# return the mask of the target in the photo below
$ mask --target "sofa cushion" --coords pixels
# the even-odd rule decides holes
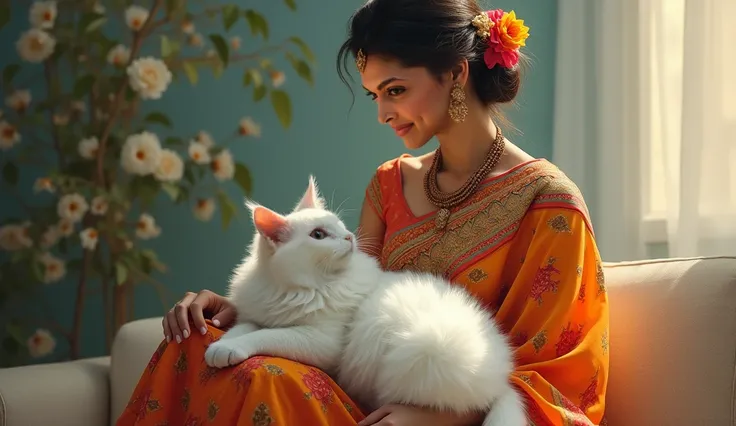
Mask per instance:
[[[110,359],[106,356],[75,361],[32,365],[0,370],[0,426],[32,426],[39,425],[72,426],[86,425],[91,426],[103,426],[108,424],[109,412],[109,367]]]
[[[606,415],[610,426],[690,425],[733,426],[734,374],[736,366],[736,258],[723,257],[702,259],[676,259],[609,264],[604,268],[610,300],[610,376]]]
[[[112,359],[110,371],[111,401],[110,405],[111,417],[111,425],[114,425],[117,419],[123,411],[129,400],[146,366],[164,337],[162,329],[162,317],[137,320],[127,323],[117,333],[111,352]]]

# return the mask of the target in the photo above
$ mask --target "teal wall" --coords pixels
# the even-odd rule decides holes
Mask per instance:
[[[184,83],[173,86],[162,99],[149,105],[165,112],[172,118],[179,134],[190,134],[202,129],[210,131],[216,140],[224,137],[243,115],[251,115],[264,126],[261,139],[238,141],[231,146],[234,157],[250,166],[254,180],[254,198],[264,204],[280,210],[289,209],[303,191],[310,173],[315,174],[326,197],[346,210],[345,217],[350,227],[356,226],[364,189],[375,168],[382,162],[406,151],[387,126],[378,125],[374,104],[356,89],[356,102],[351,110],[351,95],[338,78],[334,66],[336,52],[344,37],[348,18],[362,1],[301,1],[297,13],[291,13],[280,1],[260,2],[256,5],[270,20],[273,40],[297,34],[316,52],[315,86],[309,87],[288,70],[286,87],[293,100],[294,120],[291,128],[283,130],[267,103],[253,104],[249,91],[242,89],[241,73],[234,69],[217,80],[204,72],[196,88]],[[163,231],[161,237],[149,243],[171,270],[156,277],[171,290],[171,304],[186,291],[208,288],[218,292],[224,291],[231,269],[242,256],[253,232],[243,209],[228,231],[223,232],[219,219],[205,224],[193,220],[187,208],[174,208],[162,197],[155,212]],[[530,28],[526,51],[532,59],[517,105],[506,113],[522,134],[510,133],[509,138],[534,156],[551,158],[556,12],[557,1],[519,0],[497,0],[492,7],[515,10]],[[45,288],[49,308],[62,324],[70,323],[74,286],[71,282]],[[84,356],[100,355],[104,352],[99,304],[95,301],[86,309]],[[0,31],[0,58],[18,58],[13,44],[21,29],[25,28],[27,13],[15,12],[12,25]],[[136,294],[135,317],[159,316],[164,312],[156,294],[150,287],[141,287]],[[244,49],[248,48],[248,30],[243,21],[230,32],[242,35]],[[15,209],[13,200],[2,194],[0,200],[3,215]],[[230,192],[233,197],[242,197],[234,186]],[[30,189],[32,176],[23,179]],[[436,147],[433,143],[421,152]],[[202,109],[195,113],[194,105]],[[21,309],[39,309],[35,306]]]

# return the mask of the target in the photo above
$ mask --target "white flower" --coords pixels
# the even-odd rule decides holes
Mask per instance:
[[[144,99],[159,99],[172,80],[172,74],[163,61],[152,57],[145,57],[134,60],[128,67],[127,72],[131,88],[138,93]]]
[[[107,62],[113,65],[120,67],[126,65],[129,61],[131,53],[130,49],[122,44],[118,44],[109,51],[107,55]]]
[[[129,136],[122,147],[121,154],[121,164],[124,170],[130,174],[145,175],[153,173],[157,169],[161,154],[161,146],[158,137],[154,134],[144,130],[142,133]]]
[[[235,36],[230,39],[230,44],[233,50],[237,50],[240,49],[241,45],[241,38],[237,36]]]
[[[47,329],[37,329],[32,336],[29,337],[27,341],[27,346],[31,357],[36,358],[40,358],[52,353],[56,346],[56,341],[52,334]]]
[[[161,231],[160,227],[157,226],[154,218],[150,214],[144,213],[139,217],[136,227],[136,236],[140,239],[150,239],[156,237],[160,235]]]
[[[50,193],[55,193],[55,188],[51,179],[47,178],[37,178],[33,186],[34,192],[46,191]]]
[[[222,181],[229,180],[233,178],[235,170],[235,165],[231,154],[229,150],[225,149],[214,157],[211,163],[213,174],[217,180]]]
[[[83,248],[87,250],[95,250],[98,242],[98,236],[99,238],[98,231],[94,228],[89,227],[85,229],[79,233],[80,238],[81,242]]]
[[[195,27],[193,22],[192,21],[187,19],[188,20],[184,20],[181,24],[181,30],[186,34],[191,34],[195,31]]]
[[[69,114],[65,113],[57,113],[53,114],[52,118],[54,125],[59,126],[66,126],[69,122],[70,118]]]
[[[68,237],[72,235],[74,231],[74,222],[68,219],[61,218],[56,226],[58,231],[60,235],[64,237]]]
[[[32,238],[31,240],[29,231],[30,223],[24,223],[22,224],[11,224],[0,227],[0,248],[7,251],[15,251],[32,247],[33,243]]]
[[[37,1],[32,4],[29,13],[29,19],[32,26],[36,28],[47,29],[53,28],[55,20],[57,16],[57,7],[55,1]]]
[[[73,111],[78,113],[82,113],[86,111],[86,104],[82,101],[74,101],[71,103],[71,107]]]
[[[69,220],[75,223],[81,221],[88,210],[89,206],[83,196],[77,193],[73,193],[71,194],[67,194],[61,197],[57,205],[57,213],[60,218]]]
[[[16,128],[5,121],[0,121],[0,150],[8,150],[11,148],[21,140],[20,134],[17,132]]]
[[[273,86],[277,88],[284,84],[284,83],[286,79],[285,73],[281,71],[272,71],[269,73],[272,81]]]
[[[27,110],[30,105],[32,98],[30,91],[26,90],[16,90],[10,95],[6,99],[6,105],[11,108],[17,112],[21,113]]]
[[[40,242],[40,246],[44,249],[49,249],[57,243],[61,237],[60,233],[57,226],[52,225],[42,234]]]
[[[131,5],[126,9],[125,14],[125,20],[127,25],[131,30],[135,31],[139,31],[147,21],[149,17],[149,12],[146,8],[136,5]]]
[[[255,122],[251,117],[245,117],[240,120],[239,125],[239,134],[243,136],[247,136],[260,137],[261,135],[261,129],[260,125]]]
[[[99,142],[97,137],[89,137],[81,140],[77,147],[79,155],[83,158],[90,160],[96,158],[99,146]]]
[[[91,202],[91,210],[90,208],[91,213],[95,215],[100,216],[104,215],[107,211],[109,207],[108,203],[104,196],[96,196]]]
[[[61,259],[57,258],[46,251],[45,253],[38,257],[40,262],[44,267],[44,271],[43,282],[47,284],[58,281],[66,275],[66,265]]]
[[[203,145],[208,148],[212,148],[215,144],[214,140],[208,132],[203,131],[199,131],[195,137],[195,141]]]
[[[188,150],[189,155],[192,160],[197,164],[208,164],[211,160],[211,158],[207,147],[203,144],[199,143],[195,141],[191,141]]]
[[[216,206],[214,200],[210,199],[198,199],[195,205],[193,210],[195,218],[201,221],[209,221],[212,217],[214,213]]]
[[[198,33],[193,33],[189,35],[188,36],[188,44],[194,47],[202,47],[204,44],[203,36]]]
[[[47,59],[54,52],[56,41],[53,37],[44,31],[39,29],[30,29],[23,33],[16,43],[16,49],[23,60],[34,63],[40,63]]]
[[[160,181],[174,182],[178,181],[182,178],[184,170],[184,165],[183,161],[175,151],[168,149],[162,149],[158,165],[153,175]]]

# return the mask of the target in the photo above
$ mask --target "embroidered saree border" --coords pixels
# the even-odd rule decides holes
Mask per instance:
[[[590,228],[589,214],[578,188],[558,169],[550,163],[540,160],[484,183],[474,196],[453,211],[445,232],[436,232],[434,222],[434,215],[429,215],[390,235],[385,242],[381,258],[382,264],[390,270],[409,269],[429,271],[447,277],[455,276],[480,259],[491,254],[513,238],[528,210],[557,207],[574,209],[584,214],[586,225]]]

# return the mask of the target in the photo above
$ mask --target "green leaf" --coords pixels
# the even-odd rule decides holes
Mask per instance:
[[[239,185],[246,196],[250,197],[252,192],[252,179],[249,168],[243,164],[239,162],[235,164],[235,168],[234,179],[238,185]]]
[[[73,92],[75,98],[81,98],[88,94],[93,86],[96,80],[95,76],[91,75],[84,75],[78,79],[75,83],[74,87]]]
[[[10,85],[17,74],[20,71],[21,67],[19,64],[9,64],[4,68],[3,73],[3,85]]]
[[[0,29],[4,27],[10,20],[11,16],[11,10],[9,5],[5,4],[1,5],[0,6]]]
[[[195,66],[192,64],[188,62],[183,62],[183,68],[186,75],[188,79],[192,85],[196,85],[198,81],[198,72]]]
[[[235,215],[237,211],[236,206],[226,193],[222,191],[217,191],[217,199],[220,206],[221,216],[223,229],[227,228]]]
[[[307,62],[303,60],[297,58],[292,55],[288,54],[287,56],[292,66],[299,76],[306,81],[312,86],[314,82],[312,73],[311,68]]]
[[[251,33],[253,35],[261,34],[265,40],[269,38],[269,26],[268,22],[262,14],[251,9],[247,9],[244,13],[250,27]]]
[[[31,259],[30,262],[30,266],[32,274],[36,279],[39,282],[43,282],[44,277],[45,273],[44,267],[41,262],[40,262],[35,259]]]
[[[4,166],[2,172],[3,177],[5,181],[11,185],[15,186],[18,182],[19,178],[19,169],[15,163],[8,161]]]
[[[291,10],[295,11],[297,7],[295,1],[296,0],[284,0],[286,4]]]
[[[87,23],[85,27],[83,27],[85,33],[91,33],[97,30],[103,26],[107,20],[108,19],[104,16],[100,15],[93,16],[94,19]]]
[[[168,116],[163,113],[159,112],[152,112],[145,117],[144,121],[150,123],[157,123],[170,128],[172,127],[172,123]]]
[[[163,182],[162,184],[162,188],[170,197],[173,201],[177,201],[178,198],[180,194],[180,188],[176,185],[172,183],[168,182]]]
[[[116,283],[119,285],[124,284],[128,277],[128,269],[126,265],[125,265],[121,262],[116,262],[115,265],[115,271]]]
[[[239,9],[237,5],[232,4],[228,4],[223,7],[222,14],[223,25],[226,31],[229,31],[232,26],[236,23],[239,17]]]
[[[256,103],[257,102],[261,101],[266,95],[267,94],[267,90],[266,86],[262,85],[261,86],[257,86],[254,90],[253,95],[253,99]]]
[[[270,96],[272,105],[282,125],[287,128],[290,126],[292,118],[292,111],[290,98],[287,93],[281,90],[272,90]]]
[[[161,45],[160,47],[161,51],[161,55],[163,58],[167,58],[176,53],[177,49],[176,44],[165,35],[161,35]]]
[[[243,83],[246,87],[253,83],[256,87],[263,85],[263,79],[261,74],[258,69],[247,69],[244,74],[243,79]]]
[[[316,58],[313,52],[305,42],[299,37],[294,36],[287,39],[291,42],[297,45],[300,49],[307,60],[313,63],[315,62]]]
[[[224,66],[227,66],[229,59],[229,48],[227,43],[223,37],[218,34],[212,34],[208,36],[214,45],[217,52]]]

